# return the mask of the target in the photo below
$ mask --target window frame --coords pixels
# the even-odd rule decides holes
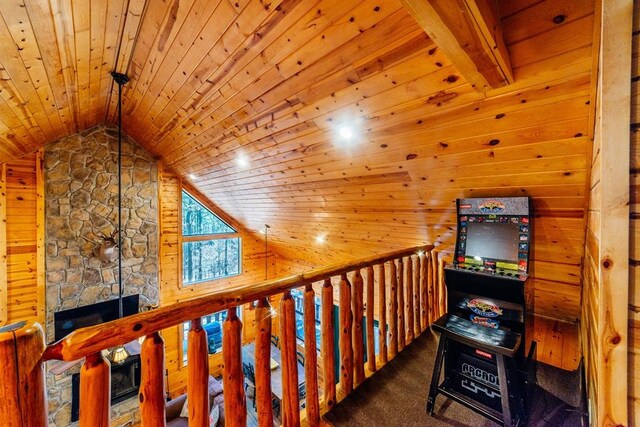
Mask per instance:
[[[294,309],[296,320],[296,338],[304,348],[304,336],[300,337],[297,330],[297,317],[299,316],[302,321],[304,329],[304,290],[298,289],[292,289],[291,294],[294,301]],[[320,352],[321,342],[321,334],[319,337],[316,331],[321,331],[321,302],[317,295],[314,294],[315,327],[314,330],[316,338],[316,348],[317,352]]]
[[[190,320],[177,325],[179,329],[178,337],[179,339],[179,344],[178,346],[179,350],[178,369],[180,370],[185,369],[188,365],[186,350],[188,349],[188,333],[190,326]],[[224,313],[224,320],[219,321],[221,329],[221,337],[223,337],[224,331],[224,324],[226,320],[228,310],[224,309],[201,317],[201,319],[219,314]],[[210,362],[218,358],[222,358],[222,343],[219,350],[214,353],[206,353]],[[242,306],[237,306],[236,311],[238,318],[242,321],[244,315]],[[242,333],[244,336],[244,327]],[[189,327],[185,327],[188,323]],[[205,324],[203,322],[203,329]]]
[[[180,195],[178,205],[179,214],[178,223],[178,238],[179,242],[178,247],[179,269],[179,285],[181,289],[186,288],[193,289],[199,287],[204,287],[220,281],[240,276],[244,273],[243,269],[244,265],[243,258],[243,233],[239,231],[240,227],[210,203],[204,200],[197,191],[181,183],[179,190]],[[221,277],[211,278],[193,282],[185,283],[184,278],[184,244],[188,242],[208,241],[217,240],[225,240],[228,239],[238,239],[238,260],[239,264],[237,273]],[[183,235],[183,193],[186,193],[199,204],[210,212],[229,227],[236,231],[233,233],[219,233],[188,236]]]

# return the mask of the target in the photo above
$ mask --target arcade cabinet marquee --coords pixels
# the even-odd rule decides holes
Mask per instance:
[[[457,200],[457,234],[453,265],[445,269],[448,312],[432,325],[433,330],[441,334],[426,410],[432,414],[436,396],[443,394],[497,422],[506,425],[519,425],[524,419],[523,399],[520,390],[524,382],[521,374],[526,363],[524,355],[526,307],[525,300],[525,286],[528,278],[529,256],[531,249],[531,228],[530,199],[526,197],[498,197],[494,198],[470,198]],[[444,365],[443,380],[440,383],[440,374]]]

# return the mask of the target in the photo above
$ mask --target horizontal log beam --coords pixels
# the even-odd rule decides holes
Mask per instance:
[[[502,37],[498,8],[495,0],[401,0],[401,2],[418,23],[435,43],[454,64],[461,74],[477,91],[484,92],[490,89],[504,86],[514,81],[509,56]]]

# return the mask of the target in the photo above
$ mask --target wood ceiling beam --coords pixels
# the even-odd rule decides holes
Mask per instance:
[[[454,64],[469,83],[479,92],[483,92],[510,84],[514,82],[509,56],[503,40],[497,3],[493,0],[400,0],[403,5],[428,35]]]

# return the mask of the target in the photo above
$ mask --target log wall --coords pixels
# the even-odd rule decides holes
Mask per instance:
[[[628,175],[630,146],[628,133],[630,124],[637,121],[630,113],[630,85],[634,74],[630,74],[632,51],[632,2],[611,0],[599,3],[596,12],[596,32],[599,36],[599,64],[596,82],[597,86],[594,122],[595,127],[591,166],[590,191],[583,274],[584,288],[582,310],[582,344],[585,363],[587,391],[592,425],[637,425],[637,410],[633,409],[635,375],[628,376],[630,359],[633,367],[634,356],[629,357],[628,350],[634,351],[633,334],[628,334],[629,313],[624,309],[630,305],[633,320],[633,297],[629,302],[629,242],[636,239],[629,235],[629,192]],[[632,401],[630,406],[624,396],[628,396]],[[632,204],[631,213],[633,219],[635,209]],[[635,293],[631,285],[631,296]]]
[[[631,82],[631,135],[630,142],[631,146],[630,165],[630,224],[629,295],[629,359],[628,372],[630,373],[628,387],[629,421],[640,425],[640,190],[640,84],[638,80],[640,76],[640,1],[634,0],[634,6],[632,48]]]
[[[44,323],[45,304],[44,271],[43,187],[41,155],[39,151],[26,156],[21,159],[1,164],[0,193],[0,252],[2,263],[0,267],[0,325],[25,320],[32,320]]]

